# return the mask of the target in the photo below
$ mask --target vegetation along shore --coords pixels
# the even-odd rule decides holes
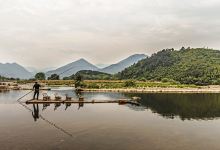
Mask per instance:
[[[220,93],[220,86],[218,85],[201,86],[190,84],[182,84],[175,82],[168,82],[148,81],[126,80],[84,80],[80,82],[80,87],[76,87],[78,88],[84,92],[122,92],[143,93]],[[72,87],[74,91],[76,81],[72,80],[41,80],[39,81],[42,86],[42,90],[49,90],[54,87]],[[12,83],[12,82],[2,85],[2,89],[13,90],[31,90],[33,85],[33,81],[23,81],[25,80]]]

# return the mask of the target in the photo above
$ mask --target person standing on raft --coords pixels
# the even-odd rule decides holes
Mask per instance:
[[[37,96],[37,100],[38,100],[40,88],[41,86],[42,85],[38,84],[38,82],[35,82],[34,87],[33,85],[34,94],[33,98],[34,100],[36,95]]]

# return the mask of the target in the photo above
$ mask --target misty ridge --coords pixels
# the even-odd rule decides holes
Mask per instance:
[[[114,74],[119,72],[130,66],[147,57],[145,54],[134,54],[125,59],[122,60],[115,64],[113,64],[103,68],[100,68],[93,64],[82,58],[76,61],[72,62],[68,64],[53,70],[46,71],[42,71],[46,74],[47,78],[53,74],[60,74],[65,71],[67,71],[59,77],[62,77],[60,78],[67,77],[68,77],[82,70],[88,70],[97,71],[105,73]],[[27,79],[34,78],[34,76],[36,72],[32,72],[30,71],[26,68],[16,63],[6,63],[4,64],[0,63],[0,76],[6,77],[8,78],[12,78]],[[32,70],[36,70],[37,69],[31,68]]]

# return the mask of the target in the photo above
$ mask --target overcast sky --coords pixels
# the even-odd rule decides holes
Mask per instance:
[[[201,47],[205,46],[216,49],[220,49],[220,0],[0,0],[0,62],[16,62],[25,66],[33,66],[37,68],[44,68],[61,66],[83,57],[94,64],[102,63],[107,64],[114,63],[134,53],[140,53],[151,54],[164,48],[174,48],[178,49],[182,46]]]

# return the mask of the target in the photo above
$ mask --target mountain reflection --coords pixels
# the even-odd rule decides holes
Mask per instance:
[[[170,118],[179,117],[183,120],[198,119],[206,120],[213,119],[220,117],[220,94],[163,94],[165,93],[157,94],[154,93],[150,94],[124,94],[127,96],[131,97],[135,95],[141,97],[140,103],[142,107],[142,108],[138,109],[138,107],[132,110],[142,110],[143,108],[150,109],[153,113],[157,113],[166,118]]]

